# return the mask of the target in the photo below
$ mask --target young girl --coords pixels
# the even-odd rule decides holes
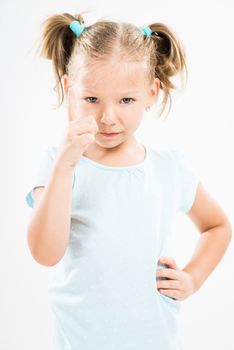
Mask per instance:
[[[186,162],[183,153],[174,149],[154,149],[148,145],[139,143],[134,134],[141,122],[145,108],[149,110],[155,104],[160,88],[163,94],[163,111],[173,86],[170,78],[186,68],[184,51],[180,42],[170,28],[160,22],[139,28],[131,24],[100,20],[90,26],[85,27],[82,15],[73,16],[66,13],[47,17],[42,34],[42,55],[52,61],[60,97],[67,99],[69,121],[64,137],[59,147],[48,147],[43,150],[32,186],[26,197],[27,204],[34,209],[28,228],[28,244],[33,257],[40,264],[51,267],[51,278],[48,293],[55,322],[55,336],[56,350],[177,350],[182,349],[178,323],[181,302],[197,291],[222,258],[231,238],[231,226],[225,214],[218,204],[208,193]],[[201,233],[197,247],[191,259],[183,269],[179,268],[173,258],[166,256],[174,219],[178,211],[186,213]]]

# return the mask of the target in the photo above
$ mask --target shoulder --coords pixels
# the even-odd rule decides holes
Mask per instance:
[[[50,160],[54,160],[58,152],[59,147],[55,145],[47,145],[43,147],[41,151],[41,156],[43,157],[47,156],[45,157],[52,159]]]
[[[193,165],[192,164],[191,157],[189,157],[186,151],[182,149],[176,147],[172,147],[162,147],[158,148],[150,147],[151,162],[155,171],[163,173],[163,176],[170,177],[178,177],[187,181],[190,177],[198,177]]]
[[[180,164],[185,158],[185,152],[182,150],[178,148],[172,147],[157,147],[148,146],[148,147],[150,151],[153,162],[157,162],[159,161],[164,164],[170,166],[178,167]]]

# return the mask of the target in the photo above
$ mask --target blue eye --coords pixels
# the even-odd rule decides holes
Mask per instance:
[[[135,101],[133,98],[124,98],[121,100],[130,100]],[[125,102],[124,104],[126,104]],[[129,104],[128,102],[127,104]]]
[[[95,97],[88,97],[84,99],[86,100],[90,100],[87,102],[94,103],[96,102],[93,100],[97,100],[97,98]],[[124,98],[121,100],[126,100],[124,101],[129,100],[135,101],[135,99],[131,98]],[[123,103],[126,104],[130,104],[128,103]]]
[[[87,97],[86,100],[89,99],[97,99],[94,97]],[[92,102],[91,101],[91,103],[92,103]]]

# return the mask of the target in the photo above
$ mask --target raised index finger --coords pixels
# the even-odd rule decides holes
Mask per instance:
[[[68,88],[68,97],[67,101],[68,107],[68,117],[69,121],[73,121],[79,119],[78,112],[78,104],[75,95],[73,86],[72,86]]]

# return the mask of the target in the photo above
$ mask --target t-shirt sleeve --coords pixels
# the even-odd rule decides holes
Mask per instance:
[[[186,213],[191,209],[195,199],[197,187],[199,182],[199,176],[194,170],[188,158],[182,150],[177,150],[173,153],[175,154],[178,168],[179,193],[179,197],[178,210],[183,212]]]
[[[33,179],[30,187],[30,191],[27,194],[25,198],[27,204],[32,208],[34,207],[34,194],[33,189],[38,186],[44,185],[45,186],[47,184],[54,161],[54,148],[52,147],[45,147],[41,152]]]

